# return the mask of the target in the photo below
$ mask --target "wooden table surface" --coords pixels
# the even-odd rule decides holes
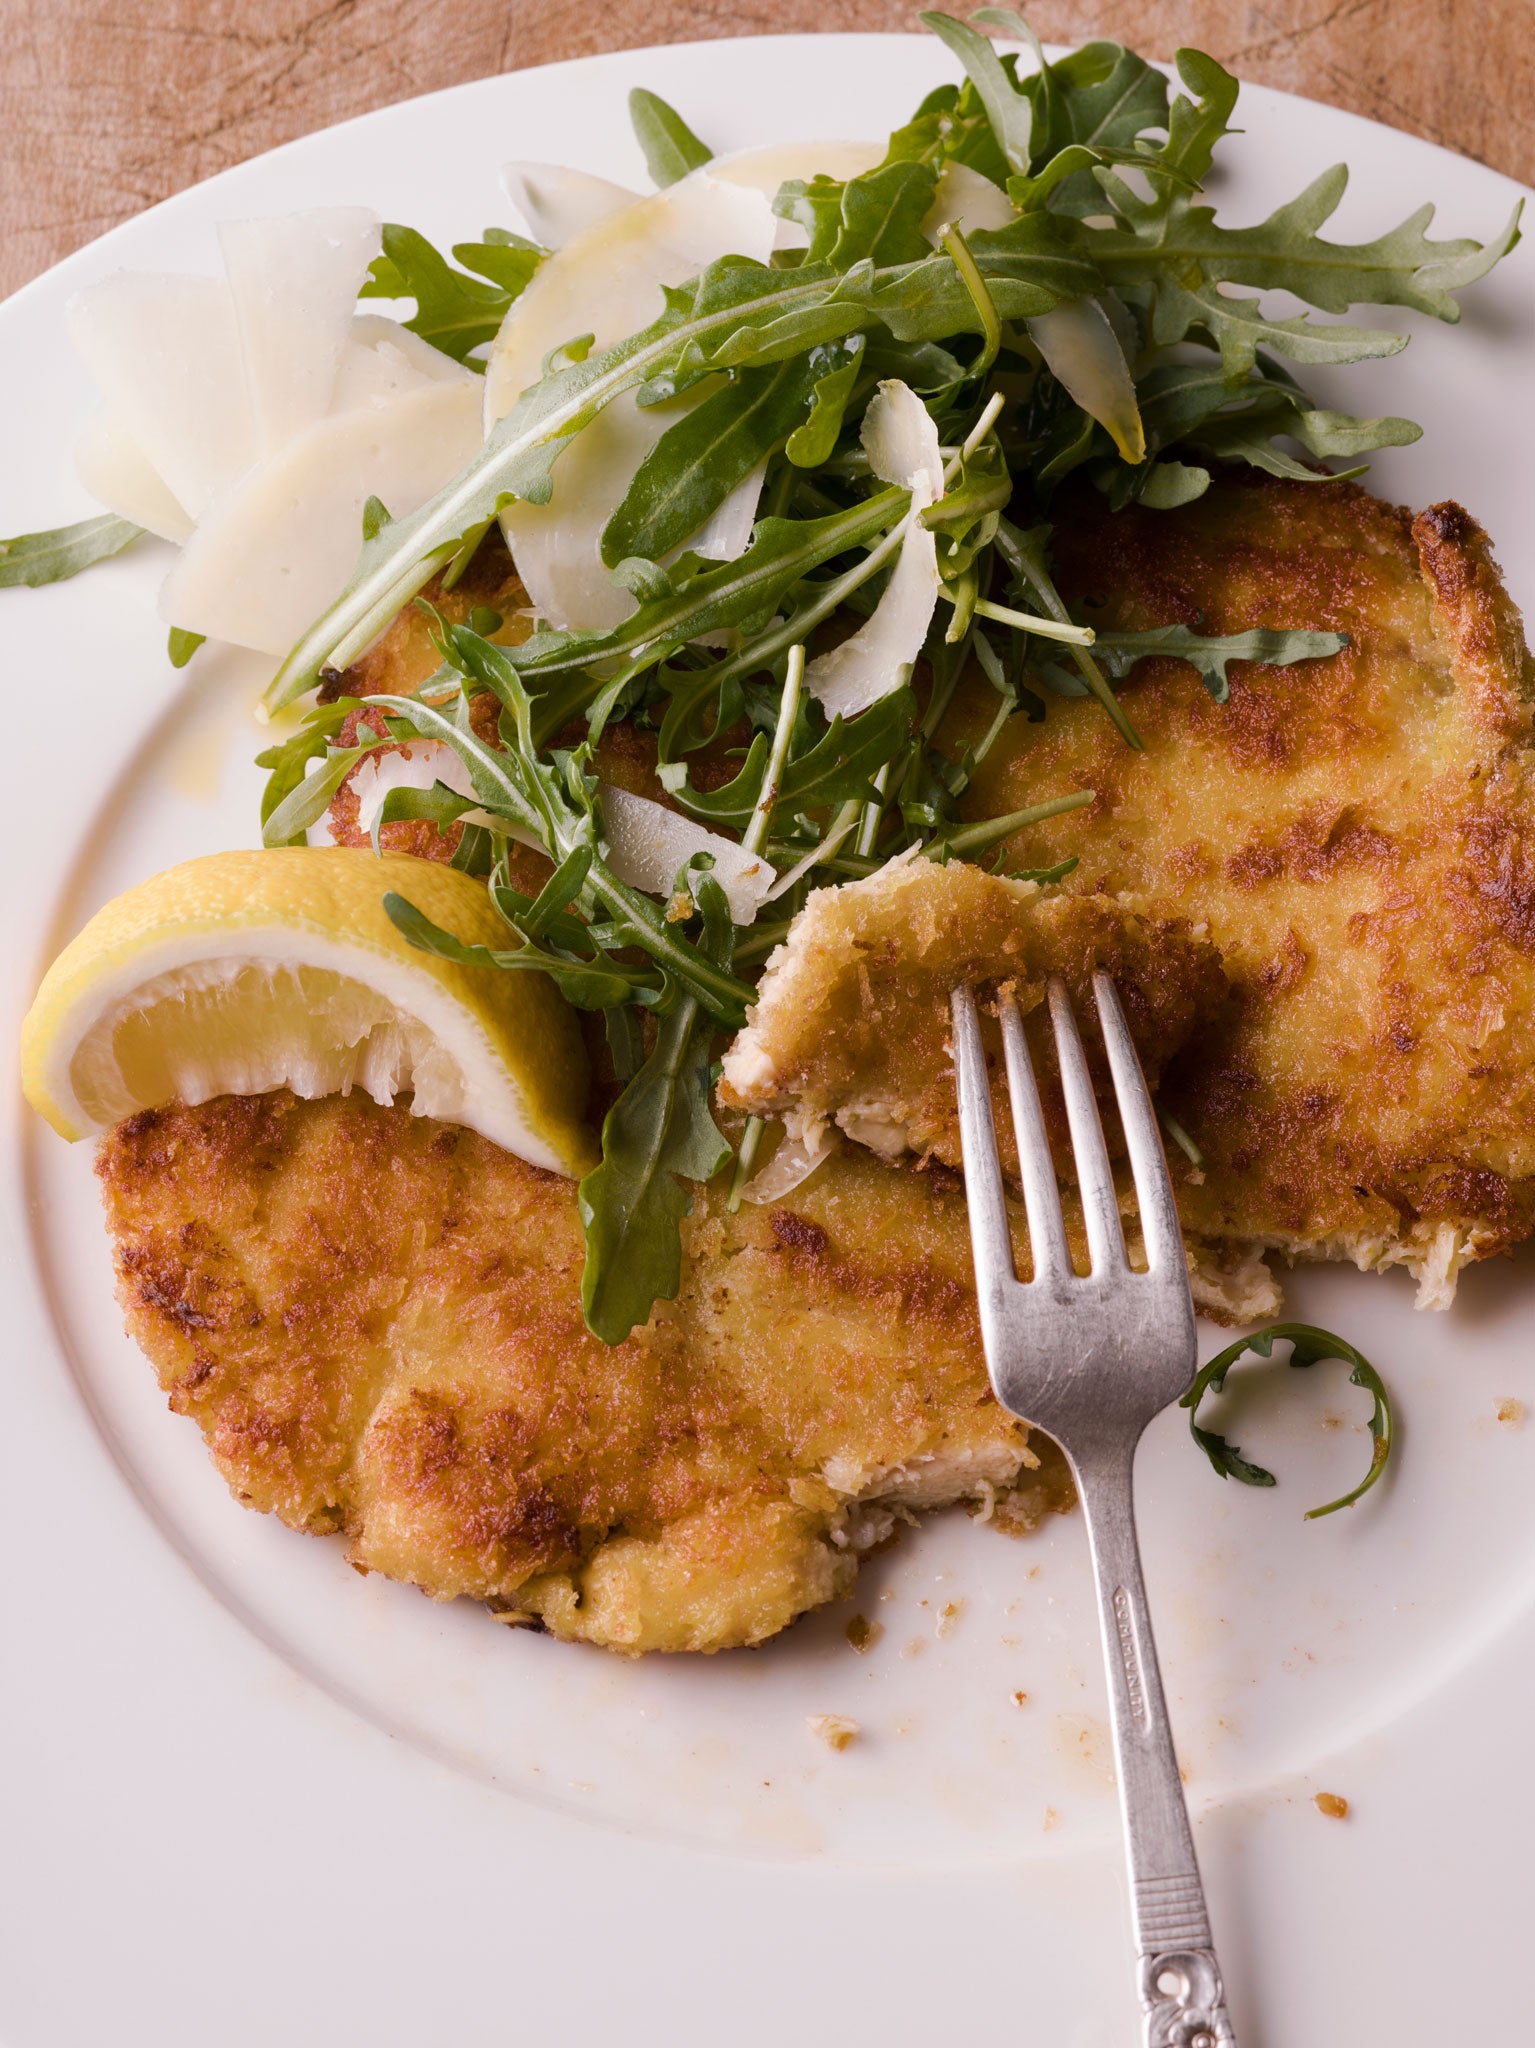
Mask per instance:
[[[125,0],[0,0],[0,296],[124,218],[194,182],[286,140],[393,101],[488,74],[607,49],[735,34],[840,29],[901,30],[915,20],[909,0]],[[1535,184],[1535,70],[1529,0],[1118,0],[1119,5],[1040,0],[1024,9],[1044,39],[1070,43],[1108,34],[1158,59],[1196,43],[1240,75],[1319,98],[1412,131]]]

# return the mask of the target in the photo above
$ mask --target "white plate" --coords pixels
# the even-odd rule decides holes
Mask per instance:
[[[124,2043],[430,2048],[520,2040],[767,2047],[803,2033],[884,2046],[978,2025],[1044,2048],[1104,2048],[1134,2032],[1103,1696],[1079,1521],[1015,1545],[960,1517],[942,1518],[867,1569],[856,1597],[758,1653],[636,1664],[495,1627],[474,1607],[439,1608],[232,1504],[190,1423],[169,1418],[146,1365],[122,1334],[87,1152],[63,1147],[8,1098],[3,1233],[9,1406],[0,1451],[5,1550],[3,2033],[8,2048]],[[1323,1270],[1294,1281],[1293,1309],[1350,1333],[1388,1372],[1405,1420],[1395,1473],[1360,1510],[1308,1526],[1299,1511],[1344,1484],[1368,1454],[1360,1403],[1336,1369],[1264,1380],[1235,1423],[1241,1441],[1283,1475],[1276,1493],[1221,1485],[1171,1414],[1150,1433],[1140,1465],[1148,1574],[1219,1940],[1244,2048],[1517,2039],[1529,2005],[1516,1922],[1534,1813],[1523,1702],[1535,1674],[1535,1431],[1496,1421],[1503,1400],[1534,1402],[1528,1262],[1473,1271],[1450,1316],[1415,1317],[1408,1282]],[[784,37],[629,53],[490,80],[377,113],[233,170],[104,237],[0,309],[0,386],[7,394],[0,533],[79,516],[65,450],[87,395],[62,341],[68,293],[117,265],[210,267],[219,219],[314,204],[365,203],[446,243],[504,217],[495,172],[507,157],[554,159],[642,183],[623,103],[635,83],[662,90],[715,145],[888,130],[952,64],[928,38]],[[5,1004],[18,1022],[43,962],[99,902],[164,863],[255,838],[253,667],[205,652],[177,678],[151,607],[161,563],[148,548],[69,586],[1,596],[7,713]],[[1314,382],[1342,404],[1420,418],[1425,442],[1379,459],[1372,482],[1417,504],[1458,495],[1493,531],[1517,596],[1535,600],[1528,466],[1535,444],[1530,262],[1524,250],[1471,295],[1458,332],[1423,321],[1403,357]],[[1516,189],[1482,167],[1329,109],[1249,87],[1220,195],[1232,218],[1253,217],[1340,156],[1356,170],[1336,231],[1372,233],[1433,195],[1446,233],[1492,234]],[[854,1714],[865,1740],[835,1756],[805,1730],[812,1712]],[[855,1608],[885,1624],[881,1644],[860,1659],[842,1637]],[[1346,1823],[1317,1812],[1318,1789],[1350,1799]]]

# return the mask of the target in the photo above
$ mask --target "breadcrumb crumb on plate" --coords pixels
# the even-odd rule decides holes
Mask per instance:
[[[860,1724],[851,1718],[832,1714],[824,1714],[807,1717],[807,1726],[811,1732],[835,1751],[844,1751],[860,1738]]]

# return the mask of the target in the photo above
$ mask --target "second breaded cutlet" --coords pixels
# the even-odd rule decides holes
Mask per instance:
[[[1143,660],[1120,694],[1146,745],[1132,753],[1092,700],[1049,698],[1042,722],[1012,719],[969,794],[969,813],[981,818],[1087,787],[1093,804],[1026,830],[1008,846],[1008,859],[1034,867],[1076,857],[1065,891],[1150,897],[1207,927],[1236,993],[1235,1005],[1168,1067],[1160,1099],[1198,1144],[1204,1168],[1175,1162],[1184,1227],[1204,1244],[1410,1270],[1424,1307],[1447,1304],[1462,1264],[1514,1246],[1535,1229],[1535,669],[1484,533],[1457,504],[1410,515],[1348,482],[1292,483],[1245,471],[1220,479],[1206,497],[1178,510],[1112,512],[1090,491],[1062,511],[1054,540],[1062,591],[1103,630],[1181,623],[1216,634],[1260,625],[1338,629],[1351,639],[1341,655],[1284,669],[1233,663],[1229,703],[1216,704],[1187,662]],[[978,730],[991,708],[976,691],[950,721],[950,746]]]

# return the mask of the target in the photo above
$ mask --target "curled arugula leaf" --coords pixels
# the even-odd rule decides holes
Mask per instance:
[[[1518,240],[1519,207],[1488,245],[1465,239],[1434,243],[1426,234],[1435,208],[1422,206],[1396,228],[1367,243],[1350,245],[1325,240],[1318,232],[1337,210],[1348,181],[1347,166],[1337,165],[1324,172],[1302,193],[1250,228],[1229,229],[1216,222],[1214,207],[1194,204],[1185,190],[1170,184],[1165,194],[1146,201],[1111,170],[1094,173],[1115,225],[1078,225],[1079,246],[1089,250],[1102,276],[1114,286],[1148,283],[1152,286],[1152,338],[1162,347],[1183,339],[1194,326],[1218,325],[1225,315],[1214,287],[1231,284],[1286,290],[1319,310],[1343,314],[1359,304],[1404,306],[1452,323],[1460,317],[1454,293],[1483,276]],[[1314,324],[1304,321],[1289,332],[1316,333]]]
[[[932,249],[922,224],[936,197],[937,172],[930,164],[895,160],[844,183],[820,175],[812,180],[785,182],[774,201],[774,211],[804,227],[809,237],[806,264],[826,264],[844,273],[865,260],[883,267],[924,261]]]
[[[1033,155],[1034,105],[1030,96],[1018,88],[1015,64],[999,56],[989,39],[945,12],[925,12],[918,18],[958,56],[983,107],[1004,162],[1012,173],[1027,172]]]
[[[816,738],[807,710],[802,711],[795,736],[801,740],[801,751],[790,747],[777,781],[775,804],[802,810],[850,800],[867,800],[875,774],[891,760],[914,725],[915,700],[909,688],[893,691],[848,724],[839,716]],[[693,789],[682,763],[664,764],[659,772],[661,783],[685,811],[712,826],[742,829],[750,822],[763,791],[769,763],[770,737],[761,731],[754,738],[739,774],[724,787],[705,792]]]
[[[842,344],[840,357],[832,354],[828,366],[813,386],[808,417],[789,434],[784,448],[790,462],[798,468],[814,470],[832,458],[865,357],[866,343],[862,335],[848,336]]]
[[[414,947],[454,963],[506,971],[532,971],[548,975],[575,1007],[603,1011],[639,1000],[640,978],[621,964],[603,960],[598,953],[574,954],[562,945],[545,945],[530,937],[505,949],[467,944],[435,924],[405,898],[392,891],[383,898],[384,909],[398,930]],[[505,912],[531,911],[537,906],[517,891],[492,883],[492,897]],[[513,930],[520,935],[525,920],[519,918]],[[556,938],[570,936],[561,928]]]
[[[326,761],[333,748],[333,742],[352,711],[361,708],[362,699],[344,696],[312,710],[297,729],[284,740],[258,754],[255,764],[269,771],[260,810],[264,846],[302,844],[305,828],[323,812],[324,804],[311,816],[303,814],[301,806],[290,801],[311,778],[310,763]]]
[[[1220,361],[1199,360],[1157,364],[1143,375],[1137,387],[1148,450],[1145,462],[1134,469],[1108,460],[1088,442],[1062,460],[1062,470],[1094,458],[1093,475],[1115,509],[1135,500],[1157,507],[1186,502],[1208,488],[1209,472],[1166,460],[1173,447],[1215,461],[1241,460],[1295,481],[1314,482],[1363,474],[1362,466],[1328,472],[1320,458],[1355,456],[1385,446],[1407,445],[1421,436],[1414,422],[1392,416],[1364,419],[1318,407],[1281,362],[1257,350],[1250,366],[1234,379]],[[1335,359],[1393,353],[1406,337],[1364,334],[1362,330],[1331,328],[1319,333],[1360,337],[1360,344]],[[1275,444],[1291,440],[1314,459],[1299,461]]]
[[[1389,1458],[1393,1437],[1393,1417],[1389,1395],[1376,1369],[1350,1343],[1316,1326],[1300,1323],[1276,1323],[1234,1342],[1202,1366],[1178,1404],[1190,1411],[1190,1431],[1218,1474],[1255,1486],[1275,1486],[1275,1475],[1243,1458],[1237,1448],[1221,1435],[1198,1425],[1198,1406],[1206,1393],[1220,1394],[1231,1367],[1248,1351],[1269,1360],[1276,1340],[1290,1342],[1289,1366],[1304,1369],[1322,1361],[1337,1359],[1350,1365],[1349,1382],[1372,1395],[1370,1468],[1359,1484],[1338,1499],[1308,1511],[1304,1519],[1315,1519],[1353,1505],[1379,1480]]]
[[[604,528],[601,545],[604,562],[611,568],[630,556],[657,561],[696,532],[743,481],[792,436],[821,384],[846,368],[856,371],[859,348],[855,337],[764,368],[743,370],[670,426],[640,464],[624,498]]]

